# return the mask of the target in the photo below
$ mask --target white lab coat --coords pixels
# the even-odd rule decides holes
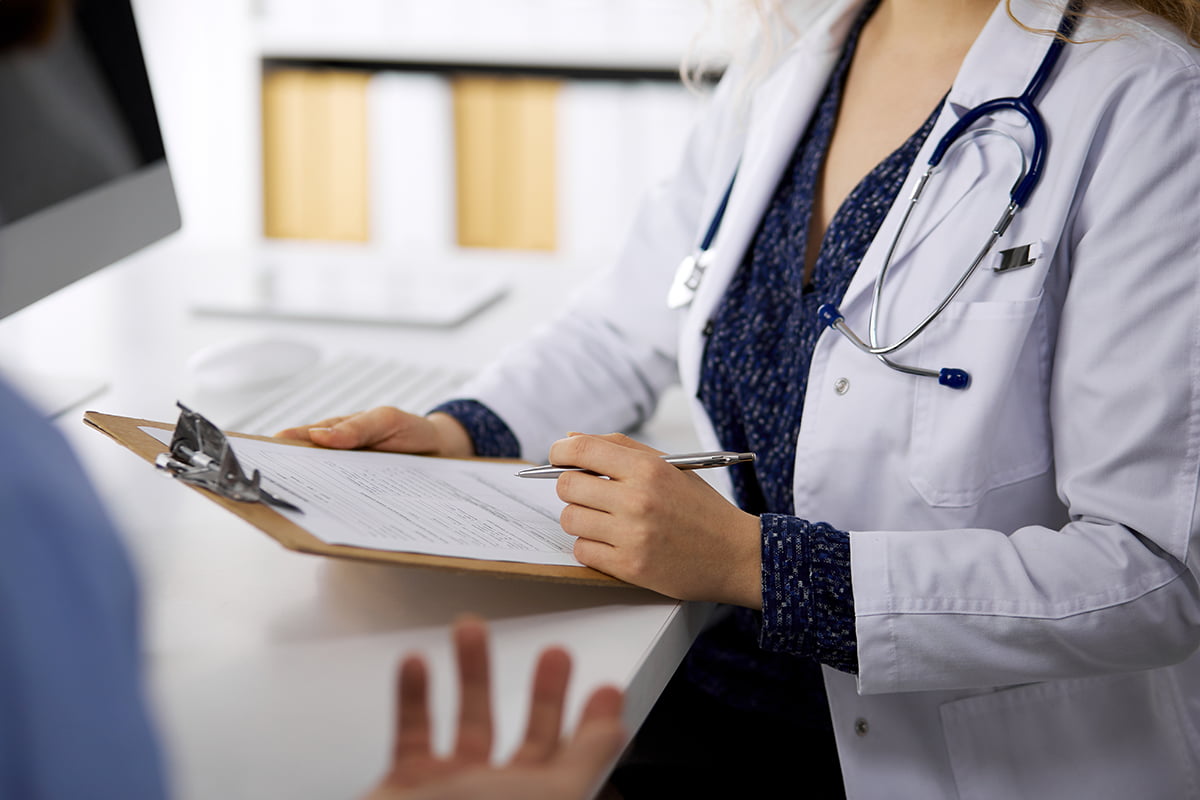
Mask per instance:
[[[816,344],[797,449],[794,513],[849,530],[860,676],[824,671],[846,786],[850,798],[1200,798],[1200,600],[1197,508],[1200,453],[1200,55],[1154,17],[1083,21],[1075,38],[1101,41],[1069,45],[1039,102],[1051,141],[1041,183],[999,246],[1031,244],[1040,255],[1031,267],[1001,275],[982,269],[930,329],[895,357],[903,363],[967,369],[973,384],[962,392],[889,370],[830,330]],[[532,459],[567,430],[607,431],[632,425],[651,411],[658,392],[677,376],[694,397],[704,343],[702,330],[744,254],[832,67],[858,0],[836,0],[756,89],[744,114],[738,112],[734,75],[718,91],[712,118],[695,133],[676,177],[648,199],[620,262],[547,330],[483,374],[473,389],[511,426]],[[1010,141],[986,135],[960,150],[893,261],[883,307],[882,340],[892,340],[943,299],[999,216],[1018,167]],[[1002,2],[971,50],[916,165],[919,173],[938,138],[965,109],[987,99],[1021,92],[1040,61],[1049,40],[1012,24]],[[663,301],[676,264],[698,241],[740,155],[740,170],[709,271],[688,310],[668,313]],[[851,327],[865,333],[872,282],[916,175],[911,175],[840,305]],[[1033,28],[1055,28],[1059,12],[1033,0],[1013,0],[1015,15]],[[990,123],[1024,142],[1030,134],[1018,116],[1001,113]],[[718,445],[699,403],[693,411],[703,440]]]

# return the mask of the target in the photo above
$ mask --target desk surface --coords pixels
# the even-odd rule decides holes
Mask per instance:
[[[331,560],[287,551],[249,525],[183,486],[175,485],[128,451],[82,426],[83,404],[58,420],[125,536],[142,583],[146,662],[150,695],[166,747],[176,797],[186,800],[279,797],[352,797],[378,778],[390,743],[393,673],[401,654],[418,649],[431,658],[439,739],[448,743],[454,700],[447,626],[462,612],[480,613],[493,625],[498,748],[511,750],[522,730],[532,661],[543,646],[561,642],[577,657],[568,710],[573,719],[590,688],[611,681],[627,690],[626,721],[638,725],[706,617],[706,610],[633,588],[584,587]],[[85,407],[121,415],[173,420],[175,400],[191,394],[184,365],[189,354],[214,341],[268,333],[349,349],[408,353],[475,367],[520,336],[578,284],[582,271],[546,259],[513,266],[514,291],[460,329],[434,330],[229,319],[195,316],[188,310],[200,282],[226,281],[236,291],[242,262],[234,256],[188,252],[167,241],[0,322],[0,365],[83,373],[106,379],[108,388]],[[691,440],[678,400],[669,403],[644,434],[665,447],[686,449]]]

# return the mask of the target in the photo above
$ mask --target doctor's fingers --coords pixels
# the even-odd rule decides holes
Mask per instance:
[[[345,415],[328,418],[314,423],[295,426],[281,430],[273,434],[273,437],[305,441],[311,441],[309,431],[314,428],[329,428],[339,423],[347,418]]]
[[[556,479],[556,492],[559,499],[568,504],[574,504],[604,511],[613,510],[617,506],[623,486],[617,481],[586,472],[565,472]]]
[[[584,539],[612,546],[626,541],[627,531],[612,514],[586,506],[575,504],[567,504],[560,513],[560,524],[564,532],[579,539]]]
[[[581,434],[573,434],[567,438],[559,440],[552,445],[549,452],[550,464],[573,466],[621,480],[648,477],[664,467],[671,468],[659,457],[661,453],[621,434],[611,434],[600,436]]]
[[[351,449],[366,448],[407,453],[432,453],[438,450],[439,440],[435,429],[428,419],[388,406],[381,406],[337,419],[331,426],[311,426],[308,431],[310,441],[325,447],[339,449]]]
[[[609,442],[631,449],[658,455],[664,455],[663,451],[658,450],[623,433],[610,433],[606,434],[592,434],[591,437]],[[580,436],[586,434],[570,433],[570,437]]]
[[[651,529],[665,519],[674,519],[694,502],[697,489],[703,490],[708,488],[697,475],[683,472],[660,461],[647,469],[631,472],[631,478],[609,478],[584,472],[566,472],[559,476],[556,483],[557,496],[565,503],[589,508],[623,517],[627,526]]]
[[[647,539],[636,542],[628,540],[610,522],[600,521],[597,525],[590,528],[588,534],[577,537],[573,550],[574,557],[582,564],[634,585],[644,587],[678,599],[687,599],[677,586],[677,576],[672,575],[673,566],[661,563],[670,559],[660,559],[655,548]],[[594,510],[583,509],[585,515],[602,515]]]
[[[699,544],[694,535],[684,535],[683,532],[697,529],[696,523],[672,511],[672,501],[668,499],[658,499],[641,505],[617,502],[609,509],[578,503],[568,503],[560,513],[560,524],[564,532],[576,537],[601,543],[637,554],[660,552],[668,548],[692,548]]]

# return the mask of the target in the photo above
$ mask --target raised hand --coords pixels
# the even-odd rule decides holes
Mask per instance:
[[[405,659],[399,672],[396,735],[389,772],[367,800],[466,800],[472,798],[568,800],[590,796],[620,751],[626,737],[620,721],[622,695],[613,687],[598,688],[587,701],[575,733],[566,741],[561,736],[562,714],[571,665],[569,655],[559,647],[542,652],[535,671],[529,715],[524,741],[508,764],[493,767],[489,762],[493,741],[486,625],[476,619],[459,620],[454,631],[461,699],[458,729],[453,751],[445,757],[432,752],[426,663],[417,657]]]

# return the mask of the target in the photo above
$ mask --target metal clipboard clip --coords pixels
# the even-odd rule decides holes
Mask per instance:
[[[176,403],[181,410],[169,447],[169,452],[160,454],[155,461],[156,466],[182,481],[205,488],[222,497],[241,502],[259,502],[279,508],[302,513],[301,509],[289,502],[271,494],[260,487],[261,475],[258,469],[248,479],[237,460],[225,434],[203,416],[189,409],[181,403]]]

